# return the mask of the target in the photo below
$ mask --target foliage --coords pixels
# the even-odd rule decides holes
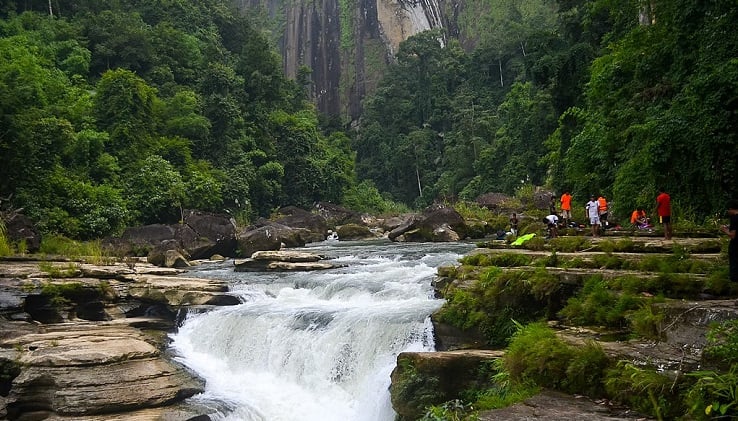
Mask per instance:
[[[399,214],[409,212],[409,208],[406,206],[383,197],[377,188],[369,180],[365,180],[351,187],[344,192],[343,197],[343,202],[348,208],[363,212],[375,214]]]
[[[435,314],[439,321],[445,322],[464,330],[472,330],[481,333],[490,345],[497,346],[504,345],[515,331],[515,325],[512,320],[527,322],[550,316],[549,304],[550,296],[556,293],[559,287],[558,277],[548,274],[545,270],[523,271],[504,271],[497,267],[493,266],[481,270],[476,281],[463,288],[454,288],[445,293],[446,304]]]
[[[701,371],[689,373],[688,375],[697,379],[695,383],[688,391],[686,395],[690,413],[698,419],[707,418],[734,418],[738,416],[738,364],[733,363],[727,372],[721,373],[713,371]]]
[[[607,370],[605,381],[605,388],[608,394],[619,401],[626,403],[637,411],[653,416],[659,420],[672,419],[681,414],[682,409],[682,402],[679,396],[681,391],[676,381],[665,374],[649,368],[642,368],[625,361],[619,361],[616,366]]]
[[[542,323],[532,323],[525,326],[519,325],[519,329],[513,336],[503,358],[504,366],[512,381],[524,383],[529,381],[541,387],[557,388],[572,393],[586,393],[590,396],[597,396],[603,394],[602,383],[604,376],[604,371],[608,365],[608,359],[600,347],[593,343],[589,343],[582,347],[574,347],[567,344],[557,337],[554,331]]]
[[[581,325],[587,325],[617,327],[623,327],[627,326],[626,313],[637,309],[642,300],[628,293],[624,293],[612,290],[604,279],[600,276],[591,276],[585,280],[583,287],[576,295],[568,299],[566,306],[558,313],[566,320]]]
[[[99,240],[87,241],[81,241],[73,240],[63,236],[57,235],[47,235],[42,238],[39,252],[43,254],[63,256],[84,259],[90,263],[99,264],[105,264],[110,263],[111,259],[103,249]]]
[[[305,101],[305,91],[282,75],[276,53],[249,19],[223,0],[207,0],[195,3],[158,2],[154,5],[126,0],[114,3],[55,5],[63,11],[49,20],[48,11],[29,3],[12,3],[0,10],[0,124],[3,128],[0,146],[4,164],[0,170],[0,196],[12,198],[14,208],[24,208],[45,234],[56,233],[85,240],[115,234],[130,224],[179,221],[183,207],[245,214],[245,220],[267,215],[273,208],[290,204],[308,207],[319,200],[342,201],[342,193],[354,183],[353,152],[345,133],[322,131],[315,109]]]
[[[705,349],[704,352],[710,359],[724,364],[728,364],[732,365],[738,362],[738,318],[724,322],[715,324],[711,326],[707,333],[707,339],[708,345]]]
[[[465,404],[459,399],[447,402],[441,405],[434,405],[430,407],[420,420],[421,421],[474,421],[478,419],[478,416],[470,404]]]
[[[7,256],[13,254],[13,247],[11,242],[7,234],[4,221],[0,218],[0,256]]]

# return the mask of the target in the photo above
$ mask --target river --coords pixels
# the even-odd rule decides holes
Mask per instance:
[[[332,240],[297,249],[330,256],[346,267],[316,272],[284,273],[234,272],[232,262],[204,266],[189,272],[186,276],[209,277],[227,280],[232,291],[242,298],[242,304],[188,316],[178,331],[172,335],[172,350],[180,361],[206,380],[205,392],[193,398],[193,403],[218,408],[214,419],[251,421],[392,421],[395,416],[389,397],[390,375],[399,353],[405,351],[430,351],[434,349],[432,326],[428,316],[444,303],[435,298],[430,284],[439,266],[453,264],[475,245],[463,243],[394,243],[384,240],[361,242],[341,242]]]

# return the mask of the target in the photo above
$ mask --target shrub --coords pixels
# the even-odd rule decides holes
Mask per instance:
[[[582,347],[572,347],[556,336],[555,332],[544,323],[538,322],[520,328],[514,335],[503,357],[505,370],[509,373],[511,381],[524,384],[531,382],[538,386],[558,389],[571,393],[584,393],[590,396],[601,396],[604,390],[603,383],[604,373],[608,365],[608,359],[599,345],[591,342]]]
[[[627,324],[626,315],[629,311],[637,309],[642,299],[627,293],[623,293],[612,290],[601,276],[593,276],[585,280],[584,285],[578,293],[567,301],[567,305],[558,314],[568,321],[580,325],[590,325],[622,328]]]
[[[7,235],[6,229],[3,221],[0,219],[0,256],[7,256],[13,254],[13,248],[11,243]]]
[[[690,414],[698,419],[705,418],[719,418],[734,419],[738,418],[738,364],[733,364],[728,372],[724,373],[720,373],[713,371],[701,371],[688,373],[688,376],[697,378],[696,382],[689,390],[686,395],[686,399]]]
[[[674,379],[653,369],[640,368],[629,362],[621,361],[613,368],[606,370],[605,388],[609,396],[628,405],[637,411],[654,416],[659,420],[668,419],[674,419],[683,412],[682,401],[678,384]]]
[[[662,338],[663,334],[663,330],[662,325],[664,317],[663,312],[655,311],[654,306],[650,303],[643,303],[640,308],[627,315],[627,318],[631,326],[631,330],[637,335],[644,338],[658,340]]]
[[[560,252],[575,252],[587,248],[591,247],[591,242],[584,237],[578,236],[567,236],[563,237],[559,237],[551,239],[550,243],[550,247]]]

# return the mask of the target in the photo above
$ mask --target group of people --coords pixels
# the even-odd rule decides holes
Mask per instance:
[[[729,277],[731,281],[738,283],[738,201],[729,203],[727,213],[730,223],[721,227],[721,231],[730,237],[728,250],[729,264]],[[600,237],[600,228],[608,226],[608,204],[604,195],[596,199],[593,194],[585,206],[586,214],[589,219],[593,237]],[[664,226],[664,240],[670,240],[673,236],[671,217],[671,198],[664,188],[659,188],[659,193],[656,198],[656,206],[655,211],[659,223]],[[651,221],[647,216],[644,207],[639,207],[632,212],[630,221],[633,226],[639,229],[647,229],[652,228]],[[550,212],[542,221],[547,224],[549,237],[554,238],[558,236],[559,217],[556,213],[554,200],[552,196]],[[569,226],[572,217],[571,210],[572,195],[566,190],[560,198],[561,210],[561,217],[565,226]],[[512,233],[517,236],[518,226],[518,219],[517,214],[513,213],[510,219]]]
[[[558,228],[563,221],[563,227],[569,227],[572,223],[572,196],[567,189],[560,198],[561,217],[557,216],[555,200],[552,195],[548,214],[543,220],[547,227],[549,237],[554,238],[558,236]],[[598,197],[592,195],[585,206],[585,210],[593,237],[600,237],[601,231],[608,228],[610,224],[608,220],[609,212],[607,199],[603,194]],[[672,239],[670,195],[661,188],[656,199],[656,213],[660,222],[664,227],[664,239]],[[649,229],[653,227],[643,207],[639,207],[632,212],[630,222],[636,229]],[[513,214],[510,219],[512,233],[517,233],[518,215]]]

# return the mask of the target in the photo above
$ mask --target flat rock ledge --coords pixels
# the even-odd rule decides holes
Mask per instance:
[[[155,267],[145,262],[110,263],[98,265],[75,262],[21,261],[0,261],[0,419],[25,420],[207,420],[212,409],[192,406],[185,399],[204,391],[204,382],[165,352],[169,334],[188,311],[200,311],[214,306],[239,304],[239,298],[229,294],[225,281],[185,277],[182,270]]]
[[[345,266],[332,262],[323,261],[327,258],[323,255],[307,252],[278,250],[276,251],[258,251],[252,254],[251,258],[236,260],[234,262],[234,270],[238,272],[261,271],[307,271],[324,270],[336,268]]]
[[[645,418],[622,408],[612,406],[606,401],[593,401],[585,397],[568,395],[560,392],[545,390],[537,395],[509,407],[490,411],[485,411],[479,414],[479,421],[559,421],[563,420],[570,421],[626,421],[641,420]]]

